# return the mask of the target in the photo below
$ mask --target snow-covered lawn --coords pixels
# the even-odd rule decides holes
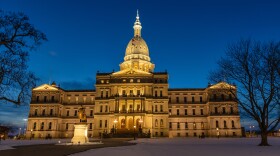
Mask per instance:
[[[72,140],[68,139],[59,139],[43,140],[34,140],[36,139],[30,140],[13,140],[7,139],[9,140],[1,140],[0,146],[0,150],[14,149],[13,146],[23,146],[28,145],[45,144],[53,144],[58,143],[59,140],[62,143],[68,143]]]
[[[171,139],[167,138],[159,139],[139,139],[134,142],[139,143],[134,146],[111,147],[107,148],[93,149],[79,153],[71,155],[73,156],[90,156],[95,155],[110,156],[114,155],[123,156],[177,156],[181,155],[184,156],[280,156],[280,137],[276,138],[269,138],[269,143],[273,146],[265,147],[261,147],[256,145],[260,142],[260,138],[219,138],[221,139],[213,138],[200,139],[196,138],[175,138]]]

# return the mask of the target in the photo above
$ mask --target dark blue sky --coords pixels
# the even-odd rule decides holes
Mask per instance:
[[[167,70],[169,74],[169,88],[178,88],[189,87],[193,88],[206,87],[208,80],[208,72],[215,69],[217,60],[223,55],[227,44],[243,38],[250,38],[263,41],[280,40],[280,2],[276,0],[210,0],[142,0],[82,0],[41,0],[0,0],[0,9],[11,11],[21,11],[28,15],[35,26],[46,34],[49,40],[40,47],[36,52],[31,52],[29,64],[30,68],[41,80],[40,84],[55,81],[65,89],[89,89],[93,87],[96,71],[109,72],[119,70],[119,65],[123,60],[127,44],[133,35],[133,24],[135,20],[136,10],[139,9],[142,26],[142,36],[149,46],[151,59],[156,66],[155,71],[162,71]],[[3,117],[4,107],[0,107],[0,121]],[[22,118],[26,116],[28,112],[24,112]]]

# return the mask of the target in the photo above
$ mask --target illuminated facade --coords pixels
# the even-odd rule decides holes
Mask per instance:
[[[54,138],[61,137],[73,137],[74,124],[79,122],[77,116],[78,110],[82,105],[86,110],[88,126],[88,137],[98,137],[103,133],[108,133],[112,132],[120,134],[128,134],[134,131],[139,132],[140,128],[144,134],[149,134],[153,137],[175,137],[198,136],[207,136],[211,137],[222,136],[241,136],[240,119],[238,111],[238,104],[227,90],[235,90],[235,86],[222,82],[214,85],[210,85],[206,88],[186,88],[172,89],[168,87],[168,72],[154,72],[155,65],[151,61],[147,44],[141,36],[141,31],[142,27],[137,13],[136,20],[134,24],[134,36],[127,45],[124,60],[120,65],[120,71],[109,73],[96,73],[96,79],[95,90],[65,90],[59,87],[54,82],[52,85],[44,84],[33,89],[27,128],[27,137],[41,138],[50,137]]]

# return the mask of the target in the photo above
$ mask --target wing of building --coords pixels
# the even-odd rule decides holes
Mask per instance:
[[[129,42],[126,49],[124,60],[120,65],[120,71],[109,73],[96,73],[96,79],[95,90],[65,90],[59,87],[54,82],[52,85],[44,84],[33,89],[26,135],[27,137],[42,138],[48,137],[57,138],[62,138],[73,137],[74,124],[79,122],[77,115],[79,107],[84,107],[86,111],[89,137],[96,137],[102,134],[119,134],[128,135],[135,132],[144,136],[159,137],[172,137],[205,136],[213,137],[220,136],[241,136],[240,116],[238,109],[238,104],[235,99],[236,87],[232,85],[222,82],[203,88],[168,88],[168,72],[154,72],[155,65],[151,61],[147,44],[141,35],[141,25],[138,13],[134,25],[134,36]]]

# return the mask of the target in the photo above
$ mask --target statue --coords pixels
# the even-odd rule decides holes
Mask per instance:
[[[80,120],[80,123],[87,123],[86,113],[85,112],[85,108],[81,107],[78,112],[78,116]]]

